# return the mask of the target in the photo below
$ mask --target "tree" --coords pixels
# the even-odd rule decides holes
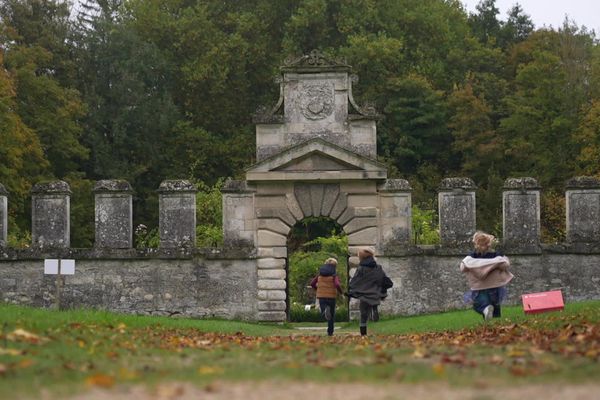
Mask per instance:
[[[472,31],[477,38],[483,43],[489,44],[495,42],[501,29],[501,23],[497,18],[499,10],[496,6],[496,0],[482,0],[476,5],[477,14],[470,14],[469,21]]]
[[[23,0],[9,0],[0,7],[0,17],[2,21],[2,40],[5,51],[4,65],[14,78],[16,90],[15,101],[15,111],[23,122],[38,136],[50,165],[53,174],[59,178],[78,168],[78,163],[87,157],[87,149],[80,144],[80,137],[82,130],[79,120],[85,112],[85,107],[81,101],[77,91],[61,83],[60,78],[70,75],[68,62],[61,60],[67,51],[64,44],[67,40],[67,21],[69,10],[66,3],[55,1]]]
[[[3,51],[0,51],[0,182],[8,189],[11,204],[9,208],[11,228],[18,228],[23,231],[28,229],[28,221],[24,215],[29,191],[32,185],[43,176],[49,165],[45,158],[41,144],[36,134],[24,123],[16,112],[16,100],[15,83],[12,77],[4,67]]]

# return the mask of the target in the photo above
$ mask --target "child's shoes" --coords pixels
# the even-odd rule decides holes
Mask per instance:
[[[493,316],[494,310],[494,306],[492,305],[488,305],[488,306],[484,308],[483,313],[484,320],[487,321],[491,320]]]

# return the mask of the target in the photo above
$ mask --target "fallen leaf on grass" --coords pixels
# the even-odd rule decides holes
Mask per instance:
[[[412,355],[413,359],[414,358],[420,359],[428,357],[428,355],[425,349],[420,347],[416,347]]]
[[[318,365],[323,368],[328,369],[333,369],[337,367],[339,363],[334,360],[323,360],[319,362],[318,361]]]
[[[198,368],[198,374],[203,375],[221,374],[225,371],[223,369],[219,367],[203,366]]]
[[[130,370],[123,367],[119,369],[118,375],[119,379],[126,380],[131,380],[136,379],[140,376],[139,375],[136,371]]]
[[[185,391],[183,386],[176,384],[162,384],[157,386],[156,391],[156,399],[175,399],[181,397]]]
[[[8,369],[4,364],[0,363],[0,376],[4,376],[6,373]]]
[[[16,362],[15,367],[20,369],[24,369],[29,367],[35,363],[33,360],[29,359],[21,359],[17,364]]]
[[[87,385],[93,386],[97,386],[107,388],[114,386],[115,382],[115,378],[111,376],[103,374],[94,374],[96,375],[89,376],[85,381]]]
[[[16,342],[23,341],[28,342],[34,344],[41,343],[47,341],[48,339],[32,333],[22,329],[17,329],[6,336],[8,340]]]
[[[437,363],[432,365],[432,369],[435,374],[439,376],[443,376],[445,373],[445,367],[443,363]]]
[[[497,355],[492,355],[494,356],[490,357],[489,361],[491,364],[500,365],[504,363],[504,359],[501,356]]]
[[[13,349],[9,348],[5,349],[6,348],[0,348],[0,355],[9,355],[16,356],[24,354],[22,350]]]

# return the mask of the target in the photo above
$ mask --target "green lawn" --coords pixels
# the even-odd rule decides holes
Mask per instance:
[[[524,382],[591,382],[600,374],[600,300],[567,305],[565,311],[528,316],[518,307],[503,308],[503,318],[486,325],[474,312],[467,310],[420,316],[388,319],[369,324],[369,338],[357,337],[357,323],[339,323],[334,338],[325,337],[323,330],[308,331],[296,329],[296,324],[260,324],[218,320],[200,320],[129,316],[93,310],[53,311],[5,305],[0,305],[2,328],[0,339],[0,398],[34,397],[43,388],[59,395],[80,391],[96,386],[102,387],[171,381],[185,381],[205,385],[217,379],[239,381],[270,379],[302,381],[332,379],[338,382],[358,381],[369,382],[446,382],[458,386],[484,382],[489,385]],[[324,323],[307,325],[324,327]]]

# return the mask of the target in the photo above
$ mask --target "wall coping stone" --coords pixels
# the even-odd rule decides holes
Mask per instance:
[[[94,193],[107,193],[124,192],[126,193],[134,191],[128,181],[122,180],[100,180],[95,183],[93,190]]]
[[[519,256],[528,255],[537,257],[541,257],[545,254],[600,254],[600,243],[576,243],[562,242],[564,243],[542,244],[527,251],[520,249],[512,249],[508,246],[498,245],[495,249],[508,256]],[[410,245],[406,246],[385,248],[382,257],[428,256],[455,256],[461,258],[467,255],[473,249],[469,246],[459,247],[447,247],[439,245]]]
[[[600,179],[596,177],[590,176],[577,176],[579,177],[574,177],[566,181],[565,185],[566,189],[583,189],[581,188],[590,189],[600,189]]]
[[[42,260],[48,258],[69,258],[79,260],[92,260],[103,259],[112,260],[161,259],[179,259],[183,260],[188,259],[202,258],[207,259],[243,259],[252,260],[257,258],[256,251],[254,248],[243,248],[145,248],[141,249],[91,248],[82,249],[72,248],[29,248],[25,249],[3,248],[0,251],[0,261],[29,260]]]
[[[407,180],[401,179],[387,179],[378,189],[379,192],[411,192],[412,188]]]
[[[257,191],[254,188],[249,186],[247,181],[243,180],[239,180],[227,179],[224,184],[223,188],[221,189],[222,193],[253,193]]]
[[[7,196],[8,196],[8,192],[2,184],[0,182],[0,195]]]
[[[41,182],[37,183],[33,186],[31,190],[31,194],[65,194],[69,195],[72,193],[70,187],[68,183],[64,181],[59,180],[57,181],[53,181]]]
[[[520,177],[518,178],[509,178],[505,180],[503,187],[504,190],[540,190],[541,188],[537,180],[531,177]]]
[[[197,193],[197,187],[188,180],[165,180],[161,182],[161,183],[157,191],[159,193]]]
[[[467,191],[473,191],[477,189],[477,186],[471,178],[463,177],[453,177],[449,178],[443,178],[438,188],[439,192],[448,191],[453,191],[457,189],[461,189]]]

